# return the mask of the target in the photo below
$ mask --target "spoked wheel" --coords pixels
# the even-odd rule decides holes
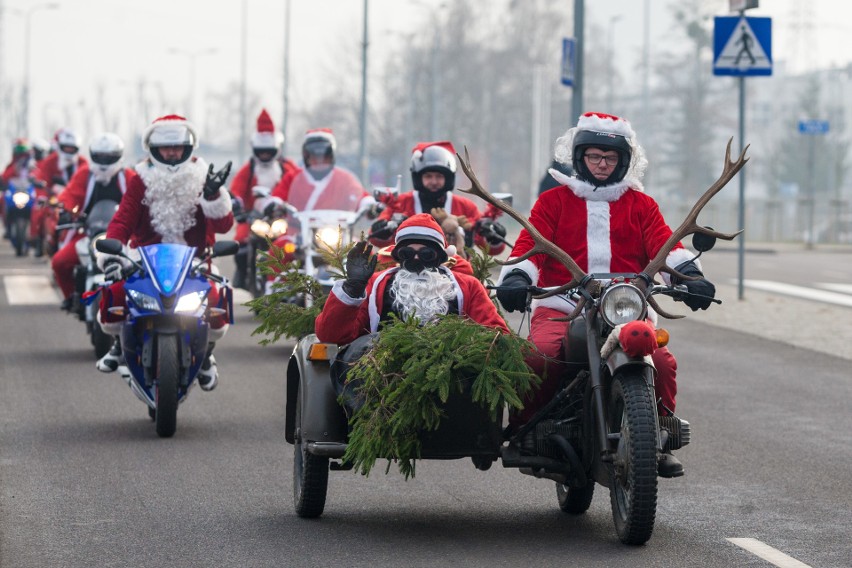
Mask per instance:
[[[636,545],[643,544],[650,539],[654,527],[657,495],[657,437],[654,399],[652,389],[641,375],[621,375],[615,377],[612,384],[608,410],[608,423],[610,433],[619,435],[617,450],[611,472],[610,494],[614,521],[617,533],[622,542]]]
[[[157,360],[155,390],[156,401],[155,422],[157,434],[161,437],[172,437],[176,430],[176,418],[178,403],[178,377],[180,368],[179,363],[178,337],[174,335],[158,335],[157,340]]]
[[[297,515],[304,518],[317,518],[323,513],[327,493],[329,466],[329,458],[316,456],[307,452],[301,436],[301,393],[297,393],[298,399],[296,405],[294,452],[293,486],[294,490],[294,505]]]
[[[581,514],[586,512],[590,507],[594,493],[595,483],[592,479],[588,479],[585,485],[581,487],[573,487],[560,483],[556,483],[556,489],[557,497],[560,509],[564,512],[572,514]]]

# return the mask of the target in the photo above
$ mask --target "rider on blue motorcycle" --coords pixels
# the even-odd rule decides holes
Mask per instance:
[[[202,159],[193,155],[198,139],[195,129],[185,118],[177,115],[167,115],[155,120],[143,133],[142,144],[150,156],[135,167],[139,177],[128,184],[127,191],[107,231],[107,238],[117,239],[133,248],[160,243],[178,243],[196,247],[199,255],[215,241],[215,235],[231,230],[234,220],[230,195],[223,186],[230,170],[230,162],[217,172]],[[107,279],[115,282],[101,294],[100,323],[105,332],[117,336],[124,318],[110,312],[109,307],[126,306],[122,276],[123,260],[118,256],[100,255],[98,261]],[[205,392],[215,388],[218,378],[216,362],[212,354],[213,346],[227,332],[228,324],[225,316],[215,316],[210,319],[209,346],[206,359],[198,376],[199,385]],[[113,372],[123,364],[120,346],[117,340],[112,350],[97,363],[97,368],[103,372]],[[218,301],[218,291],[213,284],[209,298],[211,306]]]

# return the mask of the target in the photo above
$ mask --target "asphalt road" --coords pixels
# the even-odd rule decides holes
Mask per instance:
[[[82,324],[58,311],[58,297],[43,305],[8,303],[9,276],[47,277],[46,262],[14,258],[5,242],[0,247],[0,567],[164,566],[177,567],[284,566],[604,566],[763,567],[773,565],[725,539],[754,538],[810,567],[843,567],[852,565],[852,498],[847,488],[852,466],[849,360],[703,322],[700,316],[668,323],[680,370],[679,412],[693,424],[693,443],[679,452],[688,474],[677,480],[661,480],[656,528],[648,545],[630,548],[619,543],[613,529],[608,494],[598,486],[590,511],[575,518],[559,512],[553,482],[534,479],[497,465],[487,472],[476,471],[468,460],[418,463],[416,478],[407,482],[393,470],[386,476],[379,467],[367,478],[351,472],[331,472],[326,513],[318,520],[299,519],[292,509],[292,447],[283,440],[284,367],[293,343],[259,347],[250,313],[241,308],[237,323],[216,349],[222,381],[211,394],[195,389],[178,413],[178,430],[173,439],[158,439],[143,407],[117,375],[99,374]],[[836,307],[834,316],[849,319],[850,308]],[[780,266],[787,262],[783,250],[776,258]]]

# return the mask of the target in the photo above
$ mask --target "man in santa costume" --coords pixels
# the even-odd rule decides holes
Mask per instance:
[[[335,165],[336,140],[331,129],[321,128],[307,131],[304,140],[302,148],[304,168],[285,175],[273,190],[272,196],[288,203],[300,211],[324,210],[332,209],[350,211],[360,211],[373,205],[375,201],[351,172]]]
[[[117,239],[133,248],[160,243],[178,243],[196,247],[199,257],[215,240],[215,235],[225,233],[231,229],[234,220],[230,195],[223,185],[230,172],[230,162],[217,172],[200,157],[192,156],[199,142],[195,129],[183,116],[168,115],[157,119],[143,133],[142,144],[149,157],[135,166],[138,177],[130,181],[120,205],[107,230],[107,238]],[[100,254],[97,262],[104,270],[106,279],[116,281],[101,294],[100,321],[105,332],[114,335],[119,333],[124,318],[107,311],[111,306],[126,306],[122,276],[122,261],[120,257]],[[225,317],[217,316],[210,319],[208,354],[198,377],[200,387],[207,392],[216,387],[218,375],[212,351],[216,341],[225,335],[228,325]],[[98,369],[104,372],[114,372],[121,364],[120,346],[117,340],[112,350],[97,363]],[[214,283],[208,296],[209,304],[216,305],[219,295]]]
[[[255,205],[255,196],[252,190],[255,186],[263,186],[271,190],[288,174],[297,172],[299,168],[294,162],[280,155],[281,147],[284,141],[284,136],[280,131],[276,131],[270,116],[264,108],[257,119],[257,128],[251,139],[253,156],[239,169],[230,185],[231,195],[238,199],[244,211],[251,211]],[[250,234],[249,224],[245,221],[239,221],[236,226],[234,238],[241,246],[240,250],[234,258],[236,266],[233,287],[246,288],[247,254],[246,244]]]
[[[672,233],[653,198],[645,193],[641,180],[648,162],[629,122],[618,117],[600,113],[586,113],[580,117],[577,125],[557,140],[555,154],[560,162],[572,164],[576,177],[569,177],[551,168],[550,173],[564,185],[542,193],[532,209],[529,220],[537,230],[572,257],[581,269],[589,273],[640,272],[656,254]],[[527,360],[535,372],[544,379],[539,390],[525,404],[524,410],[510,417],[510,423],[517,427],[531,418],[556,393],[562,369],[559,363],[562,342],[568,322],[552,320],[563,317],[575,307],[559,296],[533,301],[530,338],[543,355]],[[562,285],[572,279],[568,271],[559,261],[540,253],[518,264],[503,267],[497,298],[508,311],[525,310],[527,305],[527,286],[548,287]],[[655,386],[661,416],[675,410],[676,380],[676,360],[666,347],[654,350],[653,359],[657,372]],[[715,286],[703,279],[684,282],[690,292],[704,295],[707,299],[691,298],[684,301],[692,310],[706,309],[715,293]],[[662,477],[675,477],[683,474],[683,465],[669,453],[661,455],[658,471]],[[668,256],[667,264],[675,268],[695,256],[678,243]],[[523,229],[512,252],[513,257],[521,256],[533,247],[533,238]],[[695,261],[677,269],[685,275],[703,276],[699,262]]]
[[[41,256],[42,252],[41,243],[44,237],[46,216],[53,213],[45,204],[50,197],[61,192],[78,170],[87,166],[87,161],[85,157],[79,155],[79,140],[75,132],[67,128],[61,128],[54,133],[53,144],[56,150],[35,165],[34,177],[45,184],[44,188],[36,190],[41,205],[33,208],[31,214],[30,237],[34,243],[35,256]]]
[[[363,335],[376,332],[380,323],[394,313],[403,318],[413,316],[425,323],[440,315],[453,313],[465,316],[478,323],[508,331],[505,323],[479,280],[469,274],[451,270],[443,265],[454,251],[448,251],[443,231],[430,214],[421,213],[410,217],[402,223],[396,233],[392,257],[400,265],[375,273],[376,257],[370,254],[371,247],[364,241],[357,243],[347,258],[347,279],[335,283],[323,309],[316,321],[316,334],[322,342],[346,344]]]
[[[377,247],[385,246],[392,242],[394,233],[401,220],[418,213],[429,213],[436,208],[441,208],[455,216],[463,216],[473,225],[473,234],[465,234],[460,226],[462,237],[468,243],[486,247],[491,255],[500,254],[506,248],[502,239],[506,234],[505,228],[493,219],[499,210],[489,209],[489,214],[483,215],[471,199],[451,193],[455,186],[456,162],[456,152],[450,141],[420,142],[413,148],[410,169],[414,191],[401,194],[387,204],[371,228],[370,242]]]
[[[134,182],[137,175],[133,169],[123,167],[122,160],[124,144],[120,137],[113,133],[104,133],[95,137],[90,144],[89,149],[91,165],[79,169],[57,198],[63,210],[60,214],[60,224],[70,223],[74,217],[87,216],[98,202],[107,200],[119,203],[126,192],[129,184]],[[86,235],[82,229],[69,235],[53,257],[51,263],[55,279],[63,295],[62,310],[70,310],[74,288],[73,271],[80,261],[75,244]]]

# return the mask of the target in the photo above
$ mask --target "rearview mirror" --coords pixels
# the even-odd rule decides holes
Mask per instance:
[[[239,244],[237,241],[229,240],[216,241],[212,248],[212,252],[211,257],[234,256],[239,250]]]
[[[123,246],[120,240],[108,238],[104,238],[96,241],[95,246],[98,251],[109,254],[118,255],[122,253]]]
[[[716,244],[716,237],[697,232],[692,235],[692,245],[694,249],[701,253],[711,250]],[[704,227],[711,230],[712,230],[712,227]]]

